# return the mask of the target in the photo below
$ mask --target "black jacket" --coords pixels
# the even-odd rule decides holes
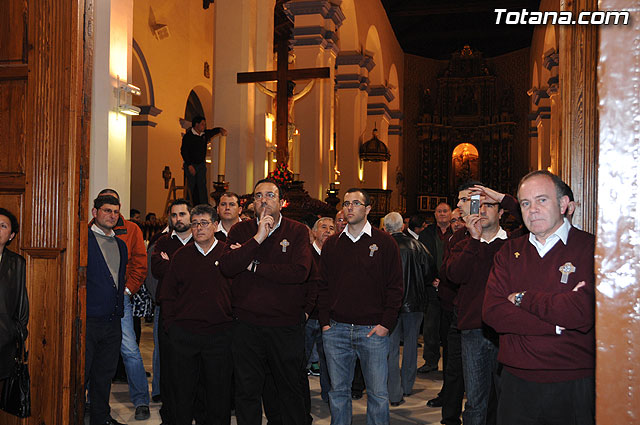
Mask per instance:
[[[26,263],[23,257],[5,248],[0,263],[0,380],[7,378],[11,373],[14,367],[18,341],[21,334],[26,340],[29,308],[26,286]]]
[[[115,237],[120,253],[120,265],[118,275],[118,286],[117,286],[93,232],[89,227],[88,234],[88,250],[86,276],[87,281],[86,286],[86,312],[87,318],[97,321],[110,321],[122,318],[124,313],[124,291],[126,280],[126,270],[128,257],[126,244],[119,238]]]
[[[433,288],[431,284],[436,276],[436,270],[435,261],[423,244],[413,238],[402,233],[395,233],[391,235],[396,241],[399,247],[403,271],[404,291],[403,300],[400,312],[419,312],[423,310],[428,298],[427,291],[429,288]]]
[[[221,127],[216,127],[212,129],[206,129],[202,135],[198,136],[194,134],[191,128],[187,130],[182,139],[181,153],[185,166],[201,164],[205,162],[208,141],[213,137],[221,132]]]

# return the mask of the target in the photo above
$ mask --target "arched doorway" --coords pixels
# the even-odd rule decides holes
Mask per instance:
[[[193,118],[197,116],[201,116],[205,117],[204,110],[200,99],[193,89],[191,91],[188,97],[185,108],[184,119],[189,122],[191,122]]]

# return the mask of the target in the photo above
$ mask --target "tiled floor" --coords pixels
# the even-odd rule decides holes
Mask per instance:
[[[442,385],[442,372],[433,372],[425,375],[418,375],[414,388],[414,394],[406,399],[406,403],[398,407],[390,407],[390,424],[406,425],[421,424],[439,424],[441,417],[440,409],[433,409],[426,407],[426,401],[436,396]],[[127,384],[112,384],[111,400],[112,416],[119,421],[132,425],[157,425],[161,423],[158,411],[160,404],[154,403],[150,404],[151,418],[144,421],[135,421],[134,416],[134,408],[129,399]],[[330,415],[328,404],[321,401],[320,394],[319,377],[309,377],[312,399],[312,413],[315,425],[330,425]],[[143,331],[141,341],[142,354],[146,369],[151,373],[151,362],[153,349],[152,324],[143,324]],[[366,396],[353,403],[353,425],[366,425]],[[419,349],[419,365],[422,365],[421,354],[421,349]],[[234,417],[231,424],[236,424]],[[266,424],[265,418],[262,424]]]

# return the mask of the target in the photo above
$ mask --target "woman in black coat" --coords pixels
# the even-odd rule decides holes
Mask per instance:
[[[4,380],[10,375],[13,370],[17,353],[18,342],[21,338],[26,339],[29,308],[26,288],[25,269],[26,265],[25,260],[22,256],[7,249],[6,248],[15,237],[19,228],[17,218],[9,211],[0,207],[0,392],[4,386]]]

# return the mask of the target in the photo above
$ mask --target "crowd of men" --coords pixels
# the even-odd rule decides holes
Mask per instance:
[[[535,171],[522,178],[515,198],[471,180],[460,187],[455,211],[444,202],[435,208],[435,223],[427,226],[424,216],[403,217],[395,211],[385,215],[380,230],[368,221],[372,201],[364,189],[347,189],[337,217],[319,217],[310,228],[283,215],[284,193],[277,183],[266,179],[256,182],[253,193],[254,218],[242,220],[238,194],[224,193],[215,207],[178,200],[170,205],[168,230],[149,241],[148,258],[134,258],[130,230],[121,214],[118,194],[107,188],[95,199],[90,226],[87,284],[86,374],[91,425],[120,424],[109,415],[109,392],[118,354],[135,350],[126,342],[128,294],[136,291],[131,264],[149,264],[147,283],[155,299],[153,397],[161,395],[162,424],[230,424],[232,409],[239,425],[261,425],[264,411],[269,423],[299,425],[312,423],[308,367],[314,344],[318,353],[322,401],[329,404],[332,425],[351,424],[354,378],[362,374],[367,398],[367,424],[390,424],[390,409],[401,405],[412,393],[417,374],[437,371],[442,352],[443,387],[437,397],[428,401],[427,406],[442,409],[442,424],[593,424],[595,395],[594,278],[594,236],[572,226],[570,218],[575,206],[570,187],[548,171]],[[133,366],[140,350],[124,359],[137,420],[148,414],[148,385],[143,373],[146,397],[137,393],[132,381],[139,374]],[[418,367],[418,341],[422,324],[424,365]],[[500,222],[508,213],[512,218],[509,232]]]

